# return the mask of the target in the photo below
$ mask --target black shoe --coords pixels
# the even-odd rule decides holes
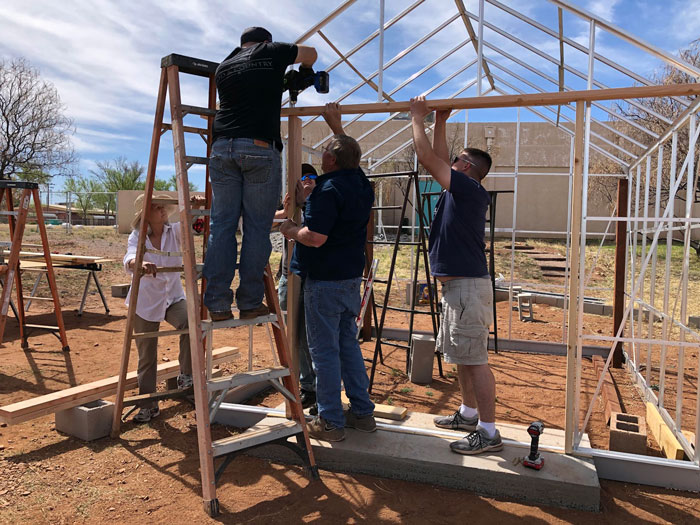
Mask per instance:
[[[210,311],[209,313],[211,320],[215,322],[228,320],[233,318],[233,312],[230,310],[226,310],[224,311]]]
[[[316,396],[315,392],[302,389],[301,392],[300,399],[302,404],[302,408],[305,409],[310,407],[316,404]]]

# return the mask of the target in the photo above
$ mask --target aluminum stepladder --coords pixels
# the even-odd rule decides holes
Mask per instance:
[[[18,320],[21,346],[25,350],[29,349],[27,329],[35,329],[48,330],[60,340],[63,352],[70,350],[67,340],[47,235],[45,227],[37,183],[18,181],[10,181],[2,180],[0,184],[0,206],[5,201],[7,210],[0,213],[8,217],[9,229],[12,240],[9,258],[7,264],[0,266],[0,273],[2,277],[2,291],[0,297],[0,342],[2,342],[10,303],[13,282],[17,291],[17,304],[14,310]],[[20,269],[20,254],[25,227],[29,212],[30,202],[33,198],[37,222],[37,226],[41,236],[43,253],[36,252],[36,260],[43,260],[46,266],[51,298],[40,298],[53,302],[57,326],[27,324],[25,315],[24,300],[30,298],[23,296]],[[14,210],[12,189],[22,189],[19,204],[19,210]]]
[[[165,131],[172,130],[181,230],[181,244],[183,267],[165,269],[171,271],[184,271],[194,387],[194,396],[204,511],[211,516],[219,515],[219,503],[216,497],[216,483],[225,468],[236,455],[251,448],[271,443],[282,445],[294,450],[306,465],[312,479],[318,478],[318,470],[315,464],[300,400],[298,380],[290,371],[291,367],[287,337],[269,264],[264,273],[265,296],[271,314],[248,320],[202,321],[205,314],[198,285],[193,232],[190,226],[192,217],[187,169],[194,163],[206,164],[211,150],[212,127],[216,104],[215,71],[218,63],[172,54],[161,60],[161,75],[146,182],[143,209],[148,211],[151,206],[160,139]],[[210,363],[213,329],[235,326],[271,323],[280,366],[210,380]],[[266,381],[285,396],[287,419],[280,419],[280,423],[259,428],[252,427],[244,433],[212,442],[211,422],[227,391],[239,385]],[[156,337],[181,332],[175,331],[163,331],[151,334],[134,334],[134,319],[141,274],[135,270],[132,280],[131,293],[114,413],[112,436],[117,437],[120,429],[126,376],[133,337]],[[182,105],[180,93],[180,72],[207,78],[209,83],[208,107]],[[207,157],[188,157],[185,152],[185,132],[199,134],[207,142]],[[141,268],[145,252],[146,221],[141,221],[135,264],[135,268]],[[207,129],[183,125],[183,118],[187,113],[207,117]],[[170,102],[171,124],[163,123],[167,93]],[[211,191],[207,166],[206,189],[207,203],[211,203]],[[224,458],[216,470],[214,464],[215,458]],[[207,220],[204,232],[206,241],[209,226]],[[296,444],[288,441],[290,437],[296,438]]]

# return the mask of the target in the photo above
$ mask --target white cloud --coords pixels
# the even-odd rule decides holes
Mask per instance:
[[[233,2],[208,2],[204,0],[153,0],[146,2],[115,2],[111,0],[72,0],[68,3],[45,0],[4,0],[0,5],[2,32],[0,39],[0,58],[23,56],[41,71],[42,77],[54,83],[77,129],[73,144],[84,157],[81,169],[91,162],[125,155],[146,165],[160,73],[160,59],[171,52],[216,61],[223,59],[238,43],[241,29],[255,24],[269,28],[276,40],[292,41],[331,12],[342,1],[237,0]],[[579,6],[646,39],[653,36],[655,45],[674,51],[700,34],[700,0],[668,0],[669,4],[647,0],[574,0]],[[385,32],[385,63],[456,12],[454,0],[427,0]],[[388,92],[468,36],[460,18],[385,71],[383,88]],[[378,3],[374,0],[359,0],[322,30],[342,53],[346,53],[378,28]],[[486,21],[558,59],[558,41],[487,2],[485,7]],[[470,43],[394,96],[402,100],[426,90],[477,56],[473,47]],[[656,61],[605,32],[596,39],[596,50],[643,74]],[[344,64],[331,73],[331,95],[320,95],[311,89],[300,95],[300,105],[320,105],[341,95],[359,82],[359,76]],[[556,6],[544,0],[499,0],[556,31]],[[514,55],[556,77],[556,66],[487,29],[484,37]],[[349,59],[366,77],[378,68],[378,38]],[[206,99],[206,81],[183,77],[182,92],[183,102],[198,105]],[[566,13],[565,34],[587,47],[589,25],[581,18]],[[334,62],[339,56],[317,35],[307,42],[319,48],[318,70]],[[472,79],[477,68],[472,67],[435,94],[453,93]],[[386,22],[413,4],[414,0],[394,0],[386,3]],[[376,101],[376,92],[365,87],[347,99],[346,103]],[[571,65],[585,72],[587,58],[567,47],[566,58]],[[487,49],[484,54],[525,75],[523,68]],[[172,145],[166,134],[161,144],[161,158],[172,163]],[[600,67],[601,81],[611,85],[621,76]],[[196,137],[187,154],[201,155],[201,140]],[[478,12],[477,1],[464,1],[468,10]],[[551,91],[552,85],[538,78],[535,82]],[[674,30],[660,31],[658,21]],[[159,173],[163,173],[172,167],[158,166]],[[635,16],[621,16],[635,8]],[[201,167],[195,167],[193,173],[201,176]]]

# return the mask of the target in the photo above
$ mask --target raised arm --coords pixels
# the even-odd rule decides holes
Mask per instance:
[[[450,164],[449,151],[446,138],[446,123],[452,110],[437,110],[435,116],[435,123],[433,137],[433,150],[437,156],[449,164]]]
[[[450,190],[451,170],[448,161],[440,157],[432,148],[425,132],[424,122],[425,116],[430,113],[424,95],[411,99],[411,106],[412,126],[414,146],[419,161],[428,171],[435,180],[446,190]]]
[[[297,56],[294,63],[300,63],[302,67],[311,68],[315,62],[317,58],[317,53],[314,47],[309,46],[297,45]]]
[[[338,103],[333,102],[326,104],[325,109],[322,114],[323,117],[333,132],[335,134],[346,135],[342,126],[340,107]]]

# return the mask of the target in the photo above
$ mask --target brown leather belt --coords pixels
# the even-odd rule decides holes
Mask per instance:
[[[253,144],[260,147],[267,148],[271,148],[271,144],[267,141],[259,139],[253,139]]]

